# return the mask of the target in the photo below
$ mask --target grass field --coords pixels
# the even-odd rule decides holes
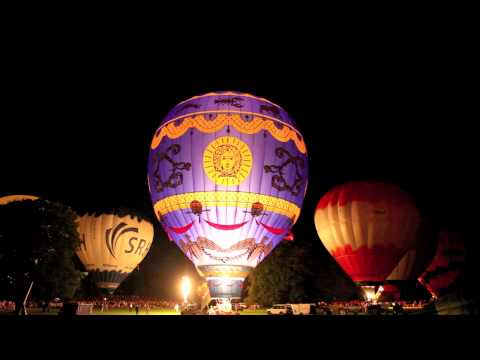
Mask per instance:
[[[99,310],[95,310],[92,315],[101,316],[107,316],[111,315],[116,316],[125,316],[136,315],[135,311],[130,312],[127,308],[123,309],[112,309],[106,312],[103,312]],[[139,315],[180,315],[172,309],[160,309],[156,310],[152,310],[147,314],[144,310],[140,310]],[[28,310],[30,315],[38,315],[42,316],[46,315],[57,316],[59,311],[58,309],[52,309],[48,312],[44,312],[39,308],[32,308]],[[244,310],[240,312],[240,315],[267,315],[266,309],[260,309],[256,310]],[[422,311],[416,310],[406,310],[406,314],[422,314]],[[14,315],[11,313],[1,313],[0,315]],[[357,315],[369,315],[364,313],[360,313]],[[382,314],[385,315],[394,315],[391,313],[389,314]]]
[[[244,310],[240,312],[240,315],[267,315],[267,311],[264,309],[260,309],[258,310]]]
[[[103,316],[114,315],[136,315],[135,311],[129,312],[128,309],[112,309],[107,312],[95,311],[93,315],[99,315]],[[165,309],[163,310],[151,310],[148,314],[143,310],[139,312],[139,315],[178,315],[180,314],[172,310]],[[266,310],[246,310],[241,312],[240,311],[240,315],[266,315]]]
[[[114,315],[136,315],[135,311],[129,312],[129,310],[127,309],[112,309],[106,312],[103,312],[99,310],[98,311],[94,311],[93,315],[99,315],[103,316]],[[158,310],[150,310],[148,314],[144,310],[140,310],[138,315],[179,315],[180,314],[174,311],[175,310],[165,309],[160,309]]]
[[[101,316],[107,316],[111,315],[116,316],[127,316],[136,315],[135,311],[130,312],[128,309],[112,309],[105,312],[99,310],[95,310],[92,315]],[[160,309],[156,310],[150,310],[149,314],[148,314],[143,310],[139,311],[139,315],[177,315],[181,315],[172,309]],[[30,315],[49,316],[57,316],[59,311],[58,309],[52,309],[48,312],[44,312],[39,308],[32,308],[28,310]],[[240,315],[267,315],[266,310],[245,310],[240,312]],[[5,313],[1,315],[10,315]]]
[[[99,310],[94,310],[93,315],[103,316],[114,315],[136,315],[135,311],[129,312],[128,309],[112,309],[107,312],[103,312]],[[39,308],[29,308],[28,311],[29,315],[38,316],[36,315],[43,316],[57,316],[60,310],[56,309],[52,309],[48,312],[44,312]],[[180,315],[173,310],[165,309],[159,310],[151,310],[148,315]],[[139,315],[147,315],[145,311],[143,310],[139,312]],[[12,313],[1,313],[0,315],[15,315]]]
[[[99,315],[103,316],[114,315],[136,315],[134,311],[130,312],[126,309],[114,309],[107,312],[95,311],[93,315]],[[144,311],[139,311],[139,315],[181,315],[173,310],[153,310],[148,314]],[[240,315],[266,315],[266,310],[248,310],[240,312]]]

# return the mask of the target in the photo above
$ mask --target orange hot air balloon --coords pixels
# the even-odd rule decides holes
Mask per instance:
[[[407,251],[414,247],[420,222],[420,216],[415,204],[409,195],[394,185],[376,182],[353,182],[336,187],[323,196],[317,206],[315,214],[315,225],[321,241],[337,262],[356,284],[362,287],[367,298],[373,301],[376,288],[383,283]]]

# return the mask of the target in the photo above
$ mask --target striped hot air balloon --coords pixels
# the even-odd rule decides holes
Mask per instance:
[[[161,123],[152,140],[148,168],[148,184],[155,212],[171,241],[175,242],[196,267],[207,279],[212,297],[232,298],[241,296],[243,279],[259,263],[287,236],[289,231],[298,219],[307,187],[308,174],[307,153],[303,138],[290,116],[279,106],[265,99],[248,94],[233,92],[215,92],[195,97],[182,102],[173,108]]]
[[[376,182],[351,182],[337,187],[325,194],[318,203],[315,215],[315,223],[318,234],[323,244],[343,269],[358,285],[362,287],[367,298],[373,299],[377,288],[383,283],[408,250],[414,248],[420,221],[420,216],[415,204],[408,194],[395,186],[390,184]]]
[[[457,280],[464,268],[465,262],[465,247],[463,237],[458,233],[444,231],[439,234],[438,244],[434,258],[425,271],[418,280],[436,299],[448,293],[450,287]]]
[[[154,231],[153,226],[150,222],[131,213],[112,211],[108,213],[88,213],[78,218],[78,228],[82,244],[76,253],[100,290],[111,295],[133,270],[134,271],[147,254],[152,244]]]

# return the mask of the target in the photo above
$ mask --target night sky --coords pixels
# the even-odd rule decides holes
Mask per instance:
[[[251,93],[279,104],[295,119],[306,141],[310,167],[309,187],[300,219],[293,229],[297,237],[319,241],[313,224],[313,213],[319,198],[335,185],[354,180],[379,180],[393,182],[413,195],[421,212],[430,217],[442,228],[466,232],[471,223],[471,211],[476,183],[472,177],[479,159],[474,159],[477,149],[470,110],[473,95],[468,86],[471,81],[461,53],[452,54],[455,48],[420,44],[410,47],[405,44],[323,48],[316,54],[292,48],[284,54],[267,47],[264,56],[254,56],[256,52],[233,51],[216,53],[188,51],[181,55],[169,56],[161,51],[155,54],[131,43],[112,48],[100,42],[89,45],[69,46],[62,42],[43,43],[35,39],[19,46],[7,56],[7,65],[2,66],[3,87],[0,152],[2,166],[0,194],[32,194],[63,202],[79,210],[113,206],[131,207],[153,215],[146,180],[149,144],[161,120],[173,106],[189,97],[212,91],[232,90]],[[141,272],[155,273],[158,279],[156,294],[169,296],[166,283],[187,271],[194,275],[194,270],[180,251],[160,233],[141,267]],[[466,235],[469,264],[475,263],[478,244]],[[318,260],[326,263],[332,261],[325,252]],[[474,279],[472,267],[467,279]]]

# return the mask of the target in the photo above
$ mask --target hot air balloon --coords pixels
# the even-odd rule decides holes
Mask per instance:
[[[408,194],[395,186],[390,184],[376,182],[351,182],[337,187],[325,194],[318,203],[315,213],[315,225],[319,236],[324,245],[337,262],[356,284],[362,287],[365,297],[370,300],[375,300],[376,292],[408,250],[414,248],[420,221],[419,213],[413,201]]]
[[[148,221],[136,215],[132,212],[118,211],[112,211],[108,213],[88,213],[78,218],[78,226],[81,242],[77,254],[86,269],[91,275],[98,288],[105,293],[112,294],[131,272],[136,269],[148,252],[153,241],[153,225]]]
[[[194,264],[199,272],[206,278],[212,298],[240,298],[244,279],[283,239],[298,219],[307,187],[308,174],[307,153],[303,137],[292,119],[281,107],[265,99],[239,92],[216,92],[194,97],[180,103],[171,110],[161,123],[151,143],[148,168],[148,184],[155,213],[169,237]]]
[[[430,292],[433,297],[438,298],[446,294],[451,286],[457,279],[460,275],[464,267],[465,259],[465,248],[463,239],[460,234],[452,232],[441,232],[439,235],[438,244],[434,258],[425,271],[418,279],[421,284]]]
[[[0,198],[0,205],[5,205],[11,202],[15,201],[34,200],[38,200],[39,198],[35,196],[29,195],[9,195]]]
[[[414,289],[417,284],[417,278],[424,272],[428,265],[433,259],[437,245],[438,239],[438,235],[430,222],[422,219],[417,234],[416,241],[412,244],[413,248],[407,251],[395,268],[390,274],[383,285],[384,289],[382,298],[392,297],[395,300],[399,300],[402,293],[406,293],[408,289]]]

